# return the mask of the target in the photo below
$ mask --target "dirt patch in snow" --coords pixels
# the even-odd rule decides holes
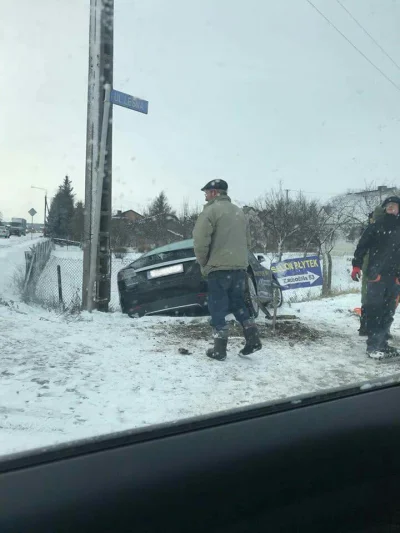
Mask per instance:
[[[307,341],[307,342],[311,341],[315,342],[326,336],[326,333],[306,325],[297,320],[287,321],[277,322],[275,332],[273,332],[272,325],[268,325],[261,329],[261,337],[272,338],[270,337],[284,338],[290,341],[303,342]]]
[[[327,333],[322,332],[306,325],[297,320],[277,321],[275,333],[271,323],[258,325],[261,338],[267,339],[286,340],[290,342],[315,342],[327,336]],[[212,327],[206,322],[202,321],[186,322],[180,321],[176,324],[170,324],[168,330],[164,329],[158,333],[163,336],[172,336],[180,340],[184,340],[188,339],[195,340],[210,340],[212,337]],[[229,335],[232,337],[243,337],[242,328],[235,322],[229,322]]]

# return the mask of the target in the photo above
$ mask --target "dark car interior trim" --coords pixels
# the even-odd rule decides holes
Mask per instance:
[[[400,389],[394,378],[380,387],[375,384],[267,405],[135,432],[131,432],[58,447],[51,450],[2,459],[0,479],[0,532],[95,532],[162,531],[221,532],[261,531],[348,532],[397,531],[399,520],[398,488],[400,469],[400,419],[399,415]]]

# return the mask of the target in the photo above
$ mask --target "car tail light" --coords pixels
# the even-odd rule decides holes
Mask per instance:
[[[137,276],[135,271],[132,269],[125,269],[127,270],[123,270],[118,273],[118,280],[120,281],[124,281],[125,285],[128,287],[138,284]]]

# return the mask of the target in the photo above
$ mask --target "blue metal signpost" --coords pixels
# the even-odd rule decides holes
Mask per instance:
[[[292,258],[279,262],[271,264],[271,269],[274,273],[282,289],[283,290],[314,287],[323,285],[323,279],[320,260],[318,256],[311,256],[304,258]]]
[[[117,105],[139,112],[144,114],[148,114],[148,101],[135,97],[119,91],[113,89],[111,90],[110,99],[111,103]]]

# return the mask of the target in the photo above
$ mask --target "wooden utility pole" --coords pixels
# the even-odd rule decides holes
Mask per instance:
[[[100,310],[107,311],[110,299],[111,275],[111,252],[110,247],[112,176],[112,108],[110,112],[110,120],[106,145],[103,185],[102,189],[100,210],[101,214],[98,244],[95,250],[93,246],[94,214],[96,209],[95,202],[98,183],[96,179],[100,156],[100,146],[104,101],[105,84],[112,87],[113,79],[113,34],[114,0],[90,0],[89,59],[87,123],[86,168],[85,179],[85,221],[83,249],[84,253],[82,295],[83,309],[91,309],[95,306]],[[91,257],[96,254],[96,274],[94,295],[94,302],[89,302],[88,295]]]

